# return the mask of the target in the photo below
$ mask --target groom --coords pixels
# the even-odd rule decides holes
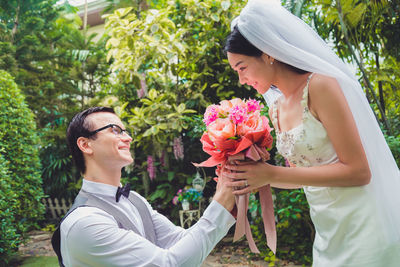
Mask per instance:
[[[230,188],[225,185],[224,179],[219,180],[213,200],[197,223],[187,230],[176,226],[165,217],[154,210],[144,198],[134,191],[130,191],[128,184],[120,188],[121,169],[133,162],[130,150],[130,144],[132,140],[121,121],[111,108],[101,107],[92,107],[74,116],[67,130],[67,139],[74,161],[83,176],[82,187],[73,205],[61,222],[52,239],[52,245],[57,254],[61,266],[185,266],[191,267],[199,266],[218,242],[228,231],[235,221],[230,213],[234,205],[234,197]]]

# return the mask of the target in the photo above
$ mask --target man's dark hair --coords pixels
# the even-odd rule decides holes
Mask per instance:
[[[91,120],[86,120],[86,117],[91,114],[101,112],[107,112],[115,114],[113,108],[105,107],[91,107],[75,115],[72,119],[68,127],[67,132],[67,143],[71,153],[73,160],[81,174],[84,174],[86,170],[86,167],[82,151],[79,148],[77,144],[77,139],[80,137],[90,137],[90,132],[94,130],[90,121]],[[90,138],[96,138],[94,136]]]
[[[248,56],[257,57],[261,57],[263,53],[263,52],[248,41],[239,31],[237,26],[235,26],[231,33],[230,33],[226,39],[226,44],[225,42],[224,50],[225,54],[228,52]],[[282,64],[287,66],[290,69],[295,72],[299,74],[304,74],[309,72],[304,70],[303,70],[283,62],[276,60],[277,61]]]

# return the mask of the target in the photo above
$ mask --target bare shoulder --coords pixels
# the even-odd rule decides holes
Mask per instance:
[[[345,98],[339,84],[336,79],[331,77],[320,74],[314,74],[310,81],[309,88],[309,103],[311,110],[318,114],[321,109],[326,108],[333,108],[338,107],[336,108],[342,107],[346,104]]]
[[[323,95],[338,92],[342,93],[341,92],[339,84],[336,79],[331,77],[320,74],[314,74],[311,79],[310,81],[309,88],[309,93],[313,95]]]

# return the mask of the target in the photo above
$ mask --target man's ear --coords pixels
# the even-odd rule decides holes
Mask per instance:
[[[77,145],[82,152],[82,153],[87,154],[92,154],[93,152],[93,151],[90,145],[90,139],[88,138],[83,137],[79,137],[77,140]]]

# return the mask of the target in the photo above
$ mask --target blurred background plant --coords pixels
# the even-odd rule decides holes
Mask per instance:
[[[172,201],[173,204],[176,205],[179,203],[181,203],[185,200],[193,204],[198,204],[198,203],[202,197],[202,192],[197,190],[193,188],[187,188],[183,189],[179,189],[176,194]]]

